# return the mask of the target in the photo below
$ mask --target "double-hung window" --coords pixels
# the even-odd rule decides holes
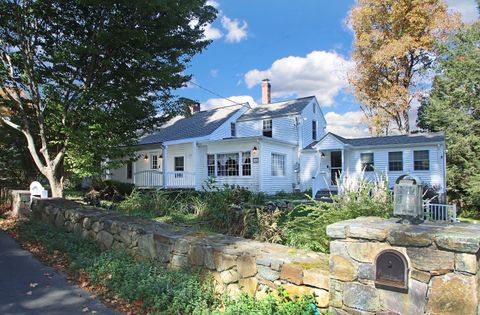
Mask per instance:
[[[272,119],[266,119],[264,120],[263,121],[263,136],[272,138],[273,134],[272,121]]]
[[[390,152],[388,153],[389,165],[389,171],[403,171],[403,152],[399,151],[397,152]]]
[[[247,152],[242,152],[242,175],[245,176],[251,176],[251,152],[249,151],[245,151]]]
[[[207,157],[207,172],[209,177],[214,176],[215,176],[215,155],[211,154],[208,154]]]
[[[272,153],[271,158],[271,176],[285,176],[285,155],[281,154]]]
[[[184,159],[184,157],[182,156],[176,156],[178,157],[174,157],[174,170],[179,172],[183,172],[185,168]]]
[[[374,170],[374,153],[361,153],[360,156],[361,160],[361,164],[362,170],[364,170],[366,172],[373,172]]]
[[[421,170],[429,170],[429,150],[417,150],[419,151],[414,151],[414,170],[418,171]]]
[[[151,154],[150,157],[151,164],[150,162],[151,169],[158,169],[158,156],[156,154]]]

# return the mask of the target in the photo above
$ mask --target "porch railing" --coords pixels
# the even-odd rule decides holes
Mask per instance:
[[[134,176],[134,182],[137,187],[142,188],[153,188],[162,187],[163,185],[163,174],[161,171],[155,170],[143,170],[145,171],[140,171],[135,173]]]
[[[448,204],[435,204],[427,202],[424,205],[424,220],[429,221],[441,221],[456,222],[456,204],[446,205]]]
[[[194,188],[195,186],[195,173],[177,171],[175,172],[170,172],[166,173],[166,183],[167,188]]]

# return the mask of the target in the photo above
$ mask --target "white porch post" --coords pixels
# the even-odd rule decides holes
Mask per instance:
[[[344,167],[345,163],[344,161],[345,153],[344,155],[344,150],[342,147],[341,154],[341,170],[340,181],[340,185],[337,184],[338,189],[338,193],[341,193],[341,189],[345,174],[344,175],[345,170]]]
[[[168,188],[167,187],[167,174],[168,156],[168,148],[166,145],[162,145],[162,149],[163,159],[162,158],[163,183],[164,189]]]
[[[198,181],[197,170],[199,169],[198,165],[197,148],[197,143],[198,142],[194,141],[192,143],[192,149],[193,169],[194,178],[193,182],[196,190],[197,187],[197,179]]]

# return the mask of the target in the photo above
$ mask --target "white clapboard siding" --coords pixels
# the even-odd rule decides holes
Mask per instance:
[[[319,166],[318,161],[317,152],[309,151],[311,152],[306,152],[302,153],[300,160],[300,180],[302,185],[301,189],[305,191],[306,190],[311,189],[312,181],[312,177],[316,175]]]
[[[297,133],[296,121],[294,116],[288,116],[282,117],[272,118],[272,126],[273,134],[272,138],[293,143],[297,143],[298,140]],[[241,137],[262,136],[263,132],[263,119],[253,120],[241,121],[237,122],[237,137]]]
[[[295,161],[294,148],[280,144],[276,144],[264,141],[260,143],[260,161],[261,165],[260,172],[260,190],[268,194],[273,194],[281,191],[288,192],[292,192],[293,188],[292,184],[296,183],[296,175],[293,170]],[[272,176],[271,167],[271,163],[272,153],[284,154],[286,158],[285,163],[285,176]]]
[[[301,131],[301,141],[300,145],[302,148],[307,146],[314,141],[319,140],[325,135],[325,131],[326,123],[319,105],[313,100],[309,105],[305,107],[301,114],[301,124],[302,122]],[[312,133],[312,121],[315,120],[317,124],[317,138],[313,140]],[[315,107],[315,113],[313,108]]]
[[[323,140],[314,147],[320,151],[325,150],[340,150],[345,147],[345,144],[339,140],[334,136],[332,134],[328,134],[322,139]]]

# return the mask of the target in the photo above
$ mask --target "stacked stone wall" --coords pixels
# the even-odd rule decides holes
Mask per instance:
[[[330,248],[330,306],[334,314],[470,314],[479,314],[478,304],[479,298],[478,279],[480,232],[480,226],[472,224],[440,224],[426,223],[418,225],[399,224],[397,219],[359,218],[354,220],[344,221],[328,226],[327,233],[333,239]],[[402,292],[381,288],[375,285],[375,258],[384,249],[392,249],[401,253],[406,257],[408,265],[408,292]]]
[[[216,292],[221,293],[226,292],[234,297],[242,291],[260,298],[264,296],[269,288],[275,290],[282,286],[289,295],[314,294],[318,308],[327,308],[329,301],[329,286],[328,255],[299,250],[280,245],[264,243],[228,236],[194,231],[136,217],[123,215],[61,199],[34,199],[32,206],[33,217],[57,226],[64,227],[68,230],[98,243],[102,249],[123,248],[136,256],[155,260],[166,266],[174,268],[199,268],[211,272],[216,281]]]

